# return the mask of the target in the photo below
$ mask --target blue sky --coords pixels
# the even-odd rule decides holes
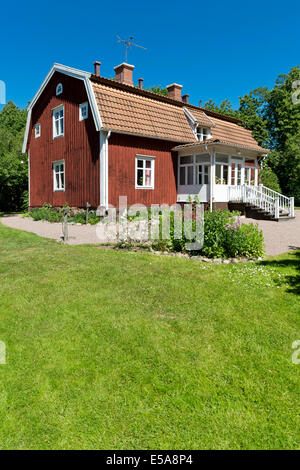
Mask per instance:
[[[200,1],[153,1],[149,2],[99,1],[80,2],[63,0],[56,2],[46,0],[39,2],[1,2],[1,54],[0,77],[6,83],[7,100],[13,100],[19,107],[25,107],[32,98],[54,62],[89,71],[93,70],[93,61],[98,60],[102,61],[101,74],[107,77],[114,76],[113,67],[124,61],[124,49],[117,41],[117,35],[126,38],[133,36],[135,42],[146,47],[146,51],[136,48],[129,51],[128,62],[135,65],[134,80],[143,77],[145,86],[158,85],[164,86],[176,81],[184,86],[182,92],[190,94],[190,102],[194,104],[211,99],[218,103],[227,98],[237,107],[238,97],[259,86],[273,86],[278,74],[287,73],[291,67],[300,64],[299,1],[282,2],[253,0],[249,2],[232,0],[208,2]]]

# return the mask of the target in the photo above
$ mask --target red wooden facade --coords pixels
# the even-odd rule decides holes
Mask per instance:
[[[152,204],[174,204],[177,200],[177,188],[176,184],[177,166],[177,154],[172,154],[171,150],[174,146],[174,142],[170,142],[154,139],[133,136],[120,134],[112,134],[109,139],[108,144],[108,162],[109,166],[108,171],[109,176],[108,183],[109,203],[118,208],[119,196],[127,196],[127,201],[128,205],[139,203],[148,207]],[[155,180],[154,189],[135,189],[135,161],[137,155],[150,156],[155,157]]]
[[[100,194],[99,159],[100,144],[99,139],[99,132],[96,132],[95,126],[90,108],[87,120],[79,121],[79,104],[87,101],[87,95],[83,81],[56,72],[50,80],[33,109],[31,126],[29,134],[30,162],[30,207],[40,206],[46,202],[58,207],[67,203],[71,206],[84,207],[88,201],[93,207],[98,207]],[[52,109],[62,104],[64,105],[64,136],[53,139],[52,116]],[[65,191],[53,191],[53,162],[65,159]],[[41,126],[41,134],[40,138],[35,138],[34,127],[38,122]],[[62,83],[64,92],[56,97],[56,87],[58,83]]]
[[[66,203],[73,207],[85,207],[88,201],[94,209],[100,205],[100,149],[99,134],[96,130],[90,107],[88,119],[79,121],[79,105],[88,100],[83,81],[77,79],[61,73],[55,72],[32,110],[32,117],[29,135],[28,147],[30,151],[30,207],[40,207],[45,203],[49,203],[54,206],[62,206]],[[119,196],[127,196],[128,205],[139,203],[149,206],[153,204],[172,204],[176,202],[177,196],[176,186],[177,164],[177,157],[171,152],[174,142],[153,139],[112,133],[108,141],[108,203],[117,208],[119,203]],[[147,155],[155,157],[155,184],[154,189],[135,189],[135,163],[136,155]],[[52,116],[52,109],[64,104],[64,136],[53,139]],[[65,160],[65,191],[54,191],[53,184],[53,162]],[[35,138],[35,124],[41,124],[41,137]],[[56,87],[59,82],[63,85],[63,93],[56,97]]]

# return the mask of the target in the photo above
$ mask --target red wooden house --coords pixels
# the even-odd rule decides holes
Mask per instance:
[[[203,202],[225,208],[231,201],[249,204],[278,218],[284,212],[293,215],[293,200],[273,192],[259,184],[259,163],[267,154],[266,149],[260,147],[250,132],[241,126],[238,120],[211,112],[188,103],[188,95],[181,96],[181,85],[174,83],[167,87],[168,98],[143,89],[143,80],[139,79],[138,88],[133,85],[133,66],[125,63],[115,67],[116,75],[114,81],[100,76],[100,62],[95,62],[94,75],[55,63],[28,108],[28,117],[22,152],[29,152],[29,206],[34,207],[42,206],[45,202],[57,207],[66,203],[73,207],[85,207],[87,202],[94,208],[100,207],[103,212],[111,205],[118,207],[119,196],[127,196],[128,205],[139,203],[149,206],[153,204],[172,204],[186,201],[195,195]]]

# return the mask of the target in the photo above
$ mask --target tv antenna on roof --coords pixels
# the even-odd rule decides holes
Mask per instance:
[[[128,48],[131,48],[132,46],[140,48],[146,50],[146,48],[142,46],[136,44],[132,42],[133,37],[132,36],[127,40],[125,40],[117,36],[118,40],[118,42],[120,42],[124,43],[125,47],[125,63],[127,63],[127,58]]]

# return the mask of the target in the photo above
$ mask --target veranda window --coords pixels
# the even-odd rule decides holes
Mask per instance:
[[[208,154],[204,154],[200,155],[196,155],[195,158],[196,167],[197,183],[199,185],[209,184],[210,161],[210,155]]]
[[[63,161],[53,162],[53,173],[54,191],[64,191],[65,189],[65,162]]]
[[[245,184],[248,185],[255,185],[255,162],[254,160],[246,159],[245,162]]]
[[[181,186],[185,186],[209,184],[210,160],[210,154],[202,154],[200,155],[192,155],[184,156],[180,157],[179,164],[179,183]]]
[[[187,156],[184,156],[180,157],[180,185],[193,185],[194,183],[194,157],[191,155]]]
[[[143,189],[154,189],[154,161],[155,163],[154,157],[150,157],[136,156],[136,188]]]
[[[227,185],[228,183],[228,156],[219,154],[216,154],[215,178],[215,183],[218,184],[222,184]]]

